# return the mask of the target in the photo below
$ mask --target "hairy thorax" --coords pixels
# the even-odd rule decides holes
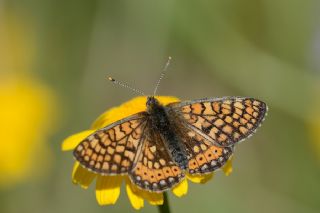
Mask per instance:
[[[151,124],[151,128],[159,132],[166,148],[167,148],[169,153],[174,161],[178,164],[181,169],[186,169],[188,164],[187,156],[186,151],[182,143],[179,138],[175,132],[175,129],[172,122],[170,122],[169,118],[166,111],[165,107],[160,104],[154,97],[149,97],[147,104],[147,111],[149,114]]]

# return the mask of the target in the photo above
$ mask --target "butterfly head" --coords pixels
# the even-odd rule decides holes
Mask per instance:
[[[149,111],[153,111],[154,109],[159,107],[160,105],[159,101],[153,96],[148,96],[146,104],[148,112]]]
[[[159,105],[159,101],[153,96],[148,96],[147,99],[146,106],[149,107],[156,106],[154,105]]]

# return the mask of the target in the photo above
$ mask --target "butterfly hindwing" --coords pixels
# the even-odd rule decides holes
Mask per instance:
[[[183,172],[172,159],[159,133],[154,131],[151,128],[146,130],[146,136],[143,142],[141,153],[137,162],[134,168],[129,174],[130,179],[134,184],[143,189],[154,192],[161,192],[171,188],[175,185],[179,183],[185,176]]]
[[[141,140],[147,123],[145,113],[139,113],[114,123],[98,130],[83,140],[75,149],[73,153],[77,161],[79,161],[82,166],[92,171],[102,175],[111,175],[126,174],[131,169],[140,145]]]
[[[184,143],[188,156],[188,172],[191,174],[203,174],[210,173],[222,167],[228,160],[232,156],[233,152],[233,146],[220,147],[213,144],[202,136],[196,132],[192,130],[187,130],[186,134],[181,135],[182,142]]]
[[[229,97],[222,98],[204,99],[171,104],[166,107],[168,107],[180,115],[180,119],[185,123],[185,125],[202,135],[206,139],[215,143],[221,146],[230,146],[250,136],[261,124],[267,112],[267,107],[264,102],[251,98]]]
[[[169,116],[172,118],[171,122],[175,131],[175,134],[177,134],[186,151],[188,162],[188,170],[189,174],[203,174],[210,173],[222,167],[228,160],[232,156],[233,152],[233,146],[224,146],[226,147],[219,146],[202,136],[199,131],[195,131],[182,123],[185,122],[173,111],[169,111]]]

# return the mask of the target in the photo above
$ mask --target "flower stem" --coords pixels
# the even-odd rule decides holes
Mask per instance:
[[[169,204],[167,192],[163,192],[163,198],[164,200],[163,205],[158,205],[158,207],[159,213],[168,213],[172,212],[170,210],[170,206]]]

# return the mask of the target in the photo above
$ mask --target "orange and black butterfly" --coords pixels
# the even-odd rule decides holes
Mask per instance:
[[[251,136],[261,124],[267,112],[267,105],[263,102],[253,98],[235,97],[211,98],[173,103],[166,105],[161,105],[155,96],[148,96],[146,104],[147,110],[125,118],[96,131],[81,142],[74,150],[74,155],[77,161],[84,167],[101,175],[128,175],[132,183],[145,190],[156,192],[161,192],[171,188],[183,180],[186,172],[193,174],[204,174],[212,172],[222,167],[232,155],[235,144]]]

